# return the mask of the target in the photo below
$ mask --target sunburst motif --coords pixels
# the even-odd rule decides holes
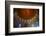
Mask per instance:
[[[22,23],[25,24],[25,23],[30,24],[34,23],[36,20],[36,19],[38,16],[37,12],[39,11],[32,9],[18,9],[17,11],[16,9],[15,16],[17,17],[14,17]],[[19,24],[19,26],[20,26],[20,25]]]

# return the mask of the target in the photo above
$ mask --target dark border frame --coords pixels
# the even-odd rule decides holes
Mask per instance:
[[[25,34],[36,34],[41,33],[45,33],[45,3],[39,2],[28,2],[16,1],[5,1],[5,35],[18,35],[22,34],[20,35]],[[43,13],[42,11],[43,15],[43,30],[41,31],[29,32],[20,32],[16,33],[18,32],[14,33],[9,33],[9,19],[10,15],[9,17],[10,10],[9,7],[10,9],[9,5],[12,4],[16,4],[14,3],[19,3],[30,4],[28,5],[32,4],[37,5],[42,5],[44,7],[42,9]]]

